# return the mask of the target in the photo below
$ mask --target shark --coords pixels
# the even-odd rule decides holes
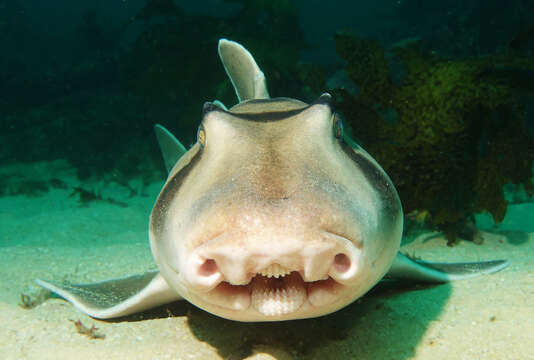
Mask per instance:
[[[205,102],[195,144],[187,150],[164,126],[156,125],[155,131],[168,173],[166,181],[154,204],[149,221],[149,242],[158,269],[126,277],[85,284],[36,280],[39,285],[57,294],[91,317],[102,319],[118,318],[179,300],[185,300],[208,312],[223,318],[244,322],[279,321],[317,317],[334,312],[352,303],[386,278],[431,283],[440,283],[493,273],[509,266],[507,260],[455,263],[438,263],[412,259],[399,251],[403,230],[403,212],[399,196],[391,180],[375,159],[344,132],[341,117],[332,109],[332,96],[325,92],[310,104],[288,97],[271,98],[267,89],[265,76],[248,50],[237,42],[219,39],[218,52],[239,101],[230,109],[219,101]]]

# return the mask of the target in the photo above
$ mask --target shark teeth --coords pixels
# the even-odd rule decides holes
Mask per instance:
[[[291,288],[287,289],[272,289],[261,292],[252,292],[252,304],[255,309],[266,316],[278,316],[291,313],[297,310],[302,304],[306,298],[306,292],[295,288]]]
[[[274,263],[263,269],[258,273],[268,278],[273,278],[271,277],[277,278],[282,277],[291,273],[291,270],[288,269],[278,264]]]
[[[307,293],[302,279],[298,273],[294,273],[289,276],[278,279],[271,279],[264,276],[258,276],[252,280],[251,305],[259,312],[266,316],[279,316],[295,312],[305,301],[307,297]]]

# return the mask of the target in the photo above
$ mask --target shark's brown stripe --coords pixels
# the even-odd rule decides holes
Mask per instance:
[[[197,165],[203,152],[203,148],[199,145],[197,151],[191,157],[188,162],[184,164],[182,168],[177,171],[170,180],[168,180],[160,194],[155,204],[152,212],[150,225],[152,233],[157,237],[161,236],[161,231],[165,222],[165,216],[168,215],[168,208],[172,200],[181,187],[181,185],[194,167]]]
[[[396,191],[393,185],[386,175],[370,160],[362,153],[351,147],[350,145],[343,141],[341,144],[343,150],[357,165],[361,170],[367,181],[375,187],[375,191],[381,198],[381,202],[383,205],[384,217],[381,221],[381,231],[387,231],[399,221],[398,216],[401,214],[399,202],[395,200],[398,198]]]
[[[233,117],[254,122],[272,122],[282,120],[296,115],[307,109],[310,106],[300,109],[284,111],[274,111],[254,113],[235,113],[230,111],[226,111],[214,105],[213,107],[209,107],[207,111],[214,111],[225,112],[229,114]]]
[[[330,106],[331,97],[328,95],[322,95],[312,104],[296,109],[291,108],[297,105],[291,102],[293,99],[286,98],[256,99],[248,100],[245,106],[254,105],[259,105],[255,107],[260,110],[256,112],[244,112],[234,111],[231,109],[228,111],[224,110],[212,103],[204,103],[203,116],[210,111],[218,111],[227,113],[234,117],[254,122],[274,122],[292,117],[306,110],[315,105],[321,104]],[[274,105],[278,103],[282,104],[286,102],[288,107],[293,109],[286,110],[268,111],[269,105]],[[261,105],[264,105],[263,112]],[[236,105],[240,107],[244,105]]]

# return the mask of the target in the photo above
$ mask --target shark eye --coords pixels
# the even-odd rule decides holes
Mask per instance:
[[[333,128],[334,134],[337,139],[342,139],[343,137],[343,125],[341,117],[338,114],[334,113],[332,117],[333,117]]]
[[[205,131],[202,125],[201,124],[198,128],[197,133],[197,140],[200,145],[203,146],[205,145],[206,137]]]

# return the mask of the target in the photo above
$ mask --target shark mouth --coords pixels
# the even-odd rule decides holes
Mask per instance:
[[[304,281],[299,271],[291,271],[277,264],[272,264],[255,275],[249,285],[251,297],[251,304],[254,309],[266,316],[279,316],[289,314],[298,310],[307,300],[312,305],[316,307],[324,306],[336,300],[343,286],[329,276],[322,280],[308,282]]]
[[[225,281],[221,283],[211,291],[211,300],[224,307],[245,309],[250,306],[263,315],[269,317],[281,316],[293,313],[302,307],[306,300],[313,306],[323,306],[337,299],[338,287],[343,286],[328,276],[326,280],[310,281],[304,281],[299,271],[293,271],[276,264],[272,264],[257,273],[247,285],[232,285]],[[229,297],[233,300],[228,301]]]
[[[253,311],[265,317],[283,317],[301,310],[305,312],[311,311],[317,313],[319,308],[325,308],[340,300],[344,295],[358,269],[357,261],[351,260],[346,254],[339,253],[334,256],[333,263],[328,267],[326,263],[321,267],[328,271],[322,278],[317,279],[317,272],[313,275],[317,280],[305,281],[304,269],[287,268],[277,263],[273,263],[254,273],[250,273],[248,282],[239,284],[232,284],[228,279],[219,269],[215,260],[198,258],[199,265],[190,278],[196,281],[196,286],[200,291],[197,296],[202,302],[206,302],[219,307],[234,311]],[[202,291],[203,286],[206,290]]]

